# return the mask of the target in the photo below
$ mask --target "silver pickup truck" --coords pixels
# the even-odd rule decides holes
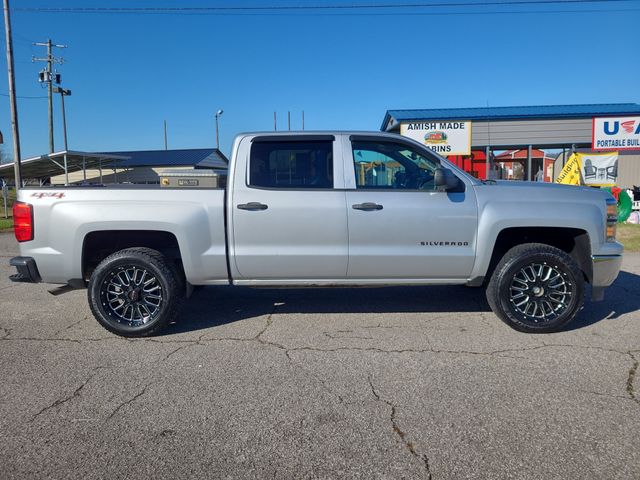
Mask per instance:
[[[382,133],[244,133],[235,139],[225,188],[145,188],[136,186],[21,188],[14,210],[15,228],[21,255],[10,262],[18,271],[11,280],[63,284],[88,289],[89,306],[97,320],[107,329],[122,336],[152,335],[177,317],[181,303],[197,285],[221,285],[309,287],[460,284],[486,287],[487,302],[498,317],[517,330],[528,332],[557,332],[575,317],[583,304],[585,283],[591,283],[592,299],[602,300],[605,288],[616,279],[621,265],[623,247],[615,240],[616,204],[608,192],[587,188],[524,182],[478,181],[418,143],[400,136]]]

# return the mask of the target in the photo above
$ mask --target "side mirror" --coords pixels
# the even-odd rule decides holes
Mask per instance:
[[[446,168],[439,167],[435,170],[434,175],[434,180],[436,188],[441,191],[448,191],[454,189],[458,187],[460,182],[459,178],[450,170]]]

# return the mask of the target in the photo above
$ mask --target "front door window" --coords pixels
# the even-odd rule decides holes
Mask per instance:
[[[354,141],[352,145],[357,189],[381,190],[388,189],[419,190],[435,190],[434,172],[440,165],[438,160],[417,152],[402,144],[389,142]]]

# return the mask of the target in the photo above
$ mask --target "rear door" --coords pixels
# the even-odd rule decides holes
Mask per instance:
[[[473,188],[462,183],[461,188],[454,192],[437,191],[434,182],[434,170],[441,166],[438,157],[410,142],[381,137],[351,136],[350,149],[345,148],[345,172],[352,175],[350,182],[353,188],[346,191],[349,231],[349,256],[348,277],[352,279],[418,279],[439,280],[464,279],[469,277],[474,264],[477,226],[477,203]]]
[[[336,175],[342,184],[342,162],[336,162],[335,147],[334,135],[292,135],[256,137],[242,142],[239,148],[231,200],[233,260],[240,278],[246,280],[279,280],[292,279],[305,280],[342,279],[346,277],[348,244],[347,221],[344,190],[336,188]]]

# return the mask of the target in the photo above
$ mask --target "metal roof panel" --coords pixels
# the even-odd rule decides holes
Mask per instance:
[[[228,166],[228,161],[224,155],[218,149],[210,148],[204,148],[200,149],[157,150],[132,151],[102,152],[107,155],[125,156],[129,158],[118,164],[123,167],[142,167],[146,166],[161,167],[184,166],[192,166],[198,168],[205,168],[226,169]]]
[[[593,104],[522,106],[492,107],[429,109],[404,109],[388,110],[383,121],[381,130],[385,131],[391,118],[399,122],[415,120],[473,120],[480,121],[522,119],[568,118],[581,118],[597,116],[618,115],[640,115],[640,104],[632,103],[616,103],[614,104]]]

